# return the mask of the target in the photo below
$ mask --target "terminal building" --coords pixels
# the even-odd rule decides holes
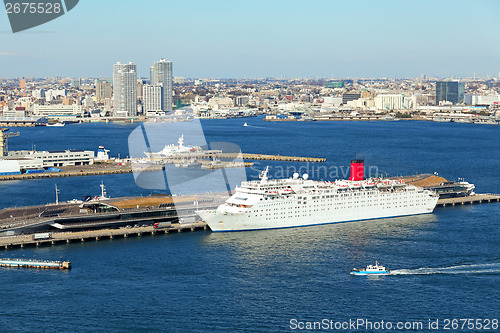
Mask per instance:
[[[94,151],[70,149],[69,150],[47,151],[22,150],[20,151],[9,151],[8,154],[9,159],[30,160],[42,161],[42,167],[55,167],[68,166],[91,165],[94,163]]]

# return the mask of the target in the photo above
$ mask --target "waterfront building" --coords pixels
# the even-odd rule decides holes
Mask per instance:
[[[468,105],[489,105],[491,106],[500,103],[500,95],[496,94],[492,95],[464,95],[464,103]]]
[[[44,116],[83,116],[83,106],[74,104],[72,105],[64,105],[60,104],[52,105],[42,105],[35,104],[33,107],[33,115]]]
[[[375,107],[379,110],[399,110],[404,109],[404,95],[402,94],[381,94],[376,96],[375,101]]]
[[[94,151],[70,149],[69,150],[49,151],[22,150],[20,151],[9,151],[7,155],[11,158],[23,159],[27,161],[32,160],[42,161],[42,167],[55,167],[73,165],[77,166],[80,165],[92,165],[94,162]]]
[[[464,97],[465,85],[463,82],[453,81],[436,81],[436,104],[439,104],[441,102],[450,102],[454,104],[464,103]]]
[[[0,159],[0,175],[19,174],[24,170],[35,169],[39,169],[43,168],[43,161],[39,159],[29,158],[14,158],[6,156],[2,156]]]
[[[16,107],[16,108],[4,110],[3,113],[3,117],[8,118],[22,118],[26,117],[26,111],[24,107]]]
[[[208,105],[214,110],[215,110],[227,108],[234,106],[233,100],[231,98],[227,97],[213,97],[209,100]]]
[[[164,60],[163,58],[158,61],[156,61],[150,69],[150,85],[163,85],[163,106],[162,110],[167,112],[173,110],[173,104],[172,71],[172,62]]]
[[[164,94],[163,93],[164,89],[162,84],[148,85],[147,84],[143,86],[143,101],[144,111],[147,115],[148,112],[162,112],[163,108],[163,98]]]
[[[128,64],[122,64],[119,62],[114,65],[113,78],[114,113],[115,116],[123,117],[136,116],[137,114],[137,92],[136,88],[137,80],[137,70],[136,65],[131,62]]]

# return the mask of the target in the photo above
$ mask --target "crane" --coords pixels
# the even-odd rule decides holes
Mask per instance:
[[[9,128],[0,128],[0,158],[1,158],[6,155],[6,154],[8,150],[8,138],[18,136],[21,134],[18,132],[3,133],[9,130]]]

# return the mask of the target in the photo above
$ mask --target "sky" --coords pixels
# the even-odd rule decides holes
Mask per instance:
[[[249,78],[272,77],[303,78],[379,77],[418,77],[422,74],[435,77],[498,77],[500,70],[499,20],[500,0],[399,0],[358,0],[354,1],[324,0],[295,1],[267,0],[240,1],[230,0],[142,0],[81,0],[75,8],[57,19],[23,32],[12,33],[6,12],[0,10],[0,78],[61,76],[66,77],[111,77],[114,62],[137,63],[139,76],[149,77],[149,67],[161,57],[173,61],[174,76],[193,78]]]

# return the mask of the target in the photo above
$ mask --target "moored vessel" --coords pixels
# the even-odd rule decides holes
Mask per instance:
[[[298,173],[294,174],[292,178],[282,179],[268,179],[269,168],[262,172],[259,181],[247,181],[236,187],[234,194],[215,210],[205,210],[197,211],[198,215],[209,225],[212,231],[239,231],[295,227],[393,217],[431,213],[435,207],[439,196],[433,191],[410,185],[399,179],[386,179],[374,178],[364,179],[364,165],[362,160],[353,160],[351,164],[351,177],[347,180],[338,180],[334,182],[309,180],[307,173],[300,178]]]
[[[149,158],[162,158],[178,156],[184,155],[189,156],[189,154],[198,153],[202,151],[202,147],[190,145],[184,146],[184,135],[180,135],[182,136],[178,140],[178,145],[173,144],[167,145],[159,152],[143,152]]]

